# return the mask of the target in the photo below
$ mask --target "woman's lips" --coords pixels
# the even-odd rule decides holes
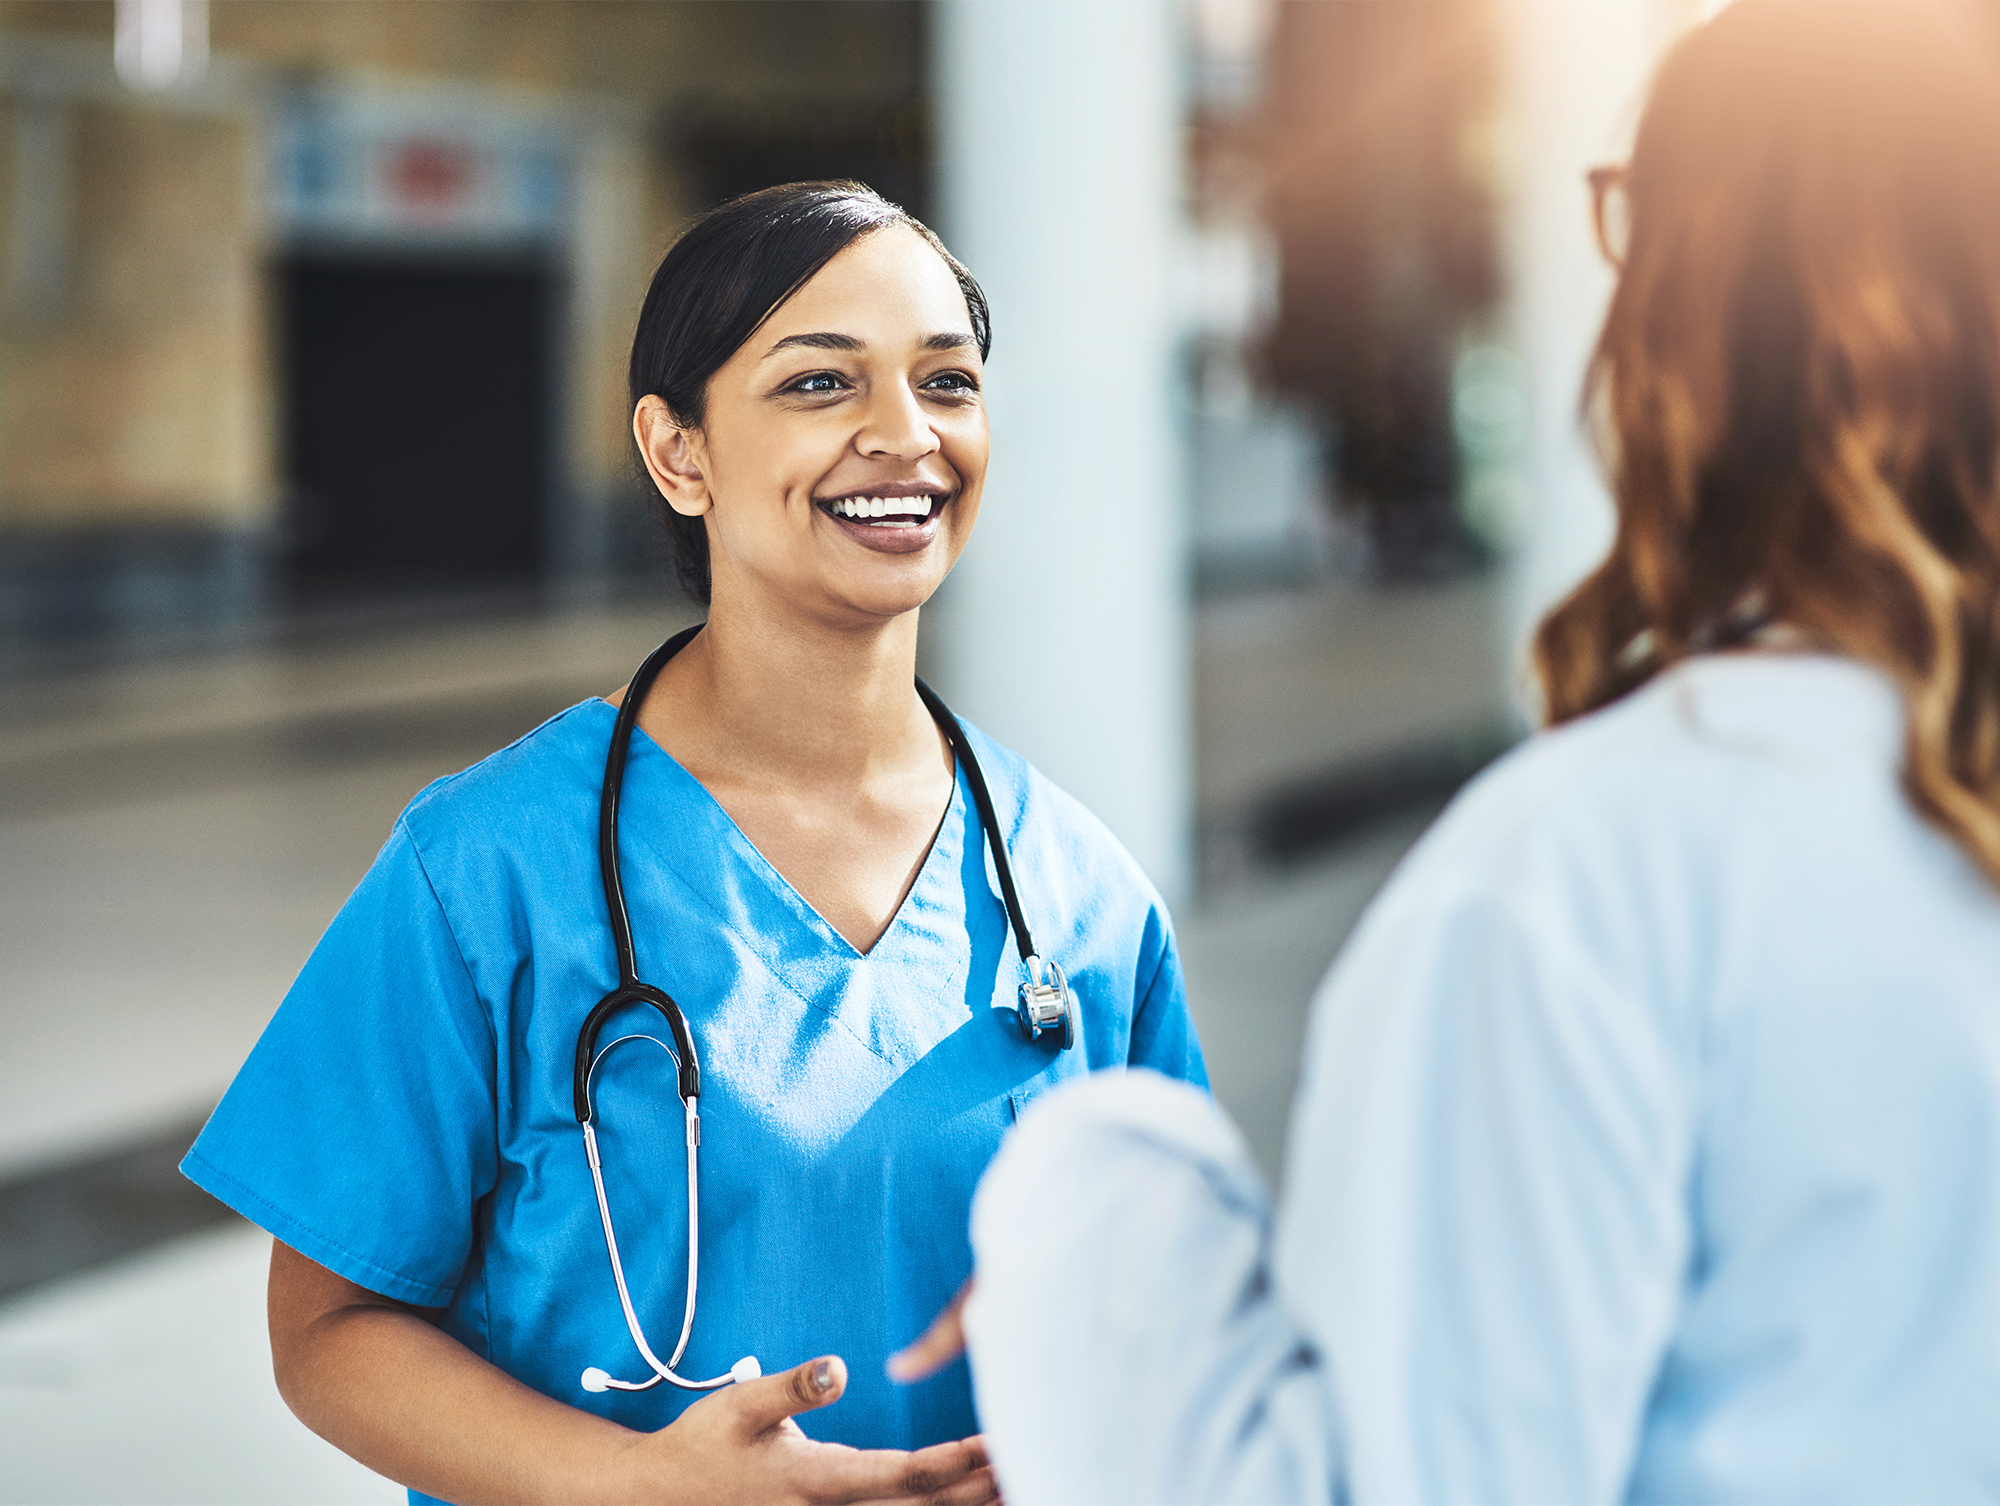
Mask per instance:
[[[938,536],[940,516],[950,499],[939,494],[914,497],[852,497],[820,502],[815,507],[855,542],[878,553],[899,554],[917,552],[929,546]],[[924,516],[915,516],[918,507],[925,508]]]

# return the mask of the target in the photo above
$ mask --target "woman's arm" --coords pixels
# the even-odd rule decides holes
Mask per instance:
[[[1576,947],[1506,898],[1412,890],[1377,909],[1319,998],[1290,1145],[1286,1205],[1274,1226],[1241,1140],[1203,1094],[1143,1073],[1098,1076],[1051,1091],[1028,1110],[982,1182],[972,1218],[978,1282],[963,1315],[984,1426],[999,1473],[1015,1506],[1098,1499],[1217,1503],[1344,1499],[1610,1502],[1623,1498],[1661,1357],[1671,1336],[1689,1244],[1685,1197],[1693,1134],[1683,1074],[1660,1020],[1612,986]]]
[[[983,1420],[1010,1502],[1133,1502],[1255,1506],[1330,1500],[1339,1475],[1323,1369],[1296,1321],[1273,1296],[1268,1271],[1269,1210],[1264,1190],[1240,1136],[1202,1090],[1148,1072],[1097,1074],[1049,1092],[1027,1112],[981,1184],[972,1215],[978,1277],[962,1313]],[[932,1358],[947,1336],[936,1332],[899,1359],[912,1370]]]
[[[547,1398],[471,1353],[412,1307],[366,1290],[274,1240],[269,1289],[269,1323],[277,1385],[290,1408],[314,1431],[377,1472],[441,1499],[464,1502],[832,1502],[925,1500],[966,1504],[994,1500],[996,1491],[980,1439],[971,1439],[916,1451],[864,1451],[811,1441],[791,1418],[839,1399],[847,1376],[838,1357],[823,1357],[788,1372],[713,1392],[656,1433],[634,1431]]]

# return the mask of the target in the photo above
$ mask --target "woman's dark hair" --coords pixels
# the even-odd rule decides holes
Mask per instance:
[[[927,226],[857,181],[790,183],[738,197],[702,215],[677,239],[653,276],[636,328],[629,368],[630,401],[634,409],[644,396],[658,395],[678,423],[697,428],[704,419],[707,382],[772,314],[841,251],[861,237],[891,226],[904,226],[923,236],[950,268],[967,302],[973,333],[983,359],[991,346],[987,301],[975,280]],[[699,603],[710,599],[711,575],[704,519],[681,516],[661,501],[661,512],[674,543],[676,573],[685,592]]]

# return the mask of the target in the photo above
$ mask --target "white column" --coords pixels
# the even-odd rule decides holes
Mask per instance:
[[[1627,154],[1650,74],[1662,50],[1696,13],[1688,0],[1517,0],[1500,8],[1507,30],[1509,131],[1515,168],[1505,230],[1512,340],[1523,361],[1527,412],[1521,495],[1525,505],[1506,603],[1510,670],[1520,671],[1535,623],[1603,556],[1611,539],[1613,518],[1609,496],[1577,412],[1582,380],[1614,278],[1595,246],[1585,174],[1593,165],[1622,161]]]
[[[987,380],[995,453],[977,533],[939,603],[934,663],[941,690],[963,714],[1021,753],[1101,816],[1170,899],[1185,892],[1189,867],[1191,731],[1181,449],[1172,411],[1174,341],[1169,274],[1180,231],[1179,6],[1163,0],[942,0],[933,8],[933,96],[940,160],[941,234],[980,280],[992,303],[995,339]]]

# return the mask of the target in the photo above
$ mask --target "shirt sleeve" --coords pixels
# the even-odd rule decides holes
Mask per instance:
[[[369,872],[332,924],[181,1166],[193,1181],[292,1248],[362,1287],[420,1306],[448,1303],[471,1253],[475,1206],[496,1182],[495,1047],[491,1024],[407,827],[400,822]]]
[[[1051,1093],[1027,1114],[981,1184],[972,1215],[978,1282],[966,1318],[982,1424],[1009,1498],[1020,1506],[1067,1500],[1607,1503],[1623,1498],[1652,1387],[1673,1326],[1690,1241],[1685,1192],[1693,1138],[1682,1072],[1654,1018],[1608,986],[1563,934],[1496,896],[1408,894],[1370,919],[1320,996],[1291,1140],[1287,1195],[1273,1228],[1242,1141],[1206,1098],[1138,1072],[1084,1080]]]
[[[1337,1445],[1315,1356],[1270,1287],[1268,1199],[1245,1144],[1204,1091],[1142,1070],[1088,1075],[1053,1090],[1028,1110],[992,1164],[975,1197],[971,1229],[979,1274],[964,1317],[982,1429],[1010,1503],[1133,1502],[1258,1506],[1329,1499],[1337,1476]]]
[[[1142,965],[1139,993],[1134,1005],[1127,1065],[1146,1068],[1206,1088],[1208,1084],[1204,1057],[1187,1001],[1185,981],[1173,929],[1162,909],[1156,905],[1149,917],[1144,955],[1150,959],[1150,974]]]

